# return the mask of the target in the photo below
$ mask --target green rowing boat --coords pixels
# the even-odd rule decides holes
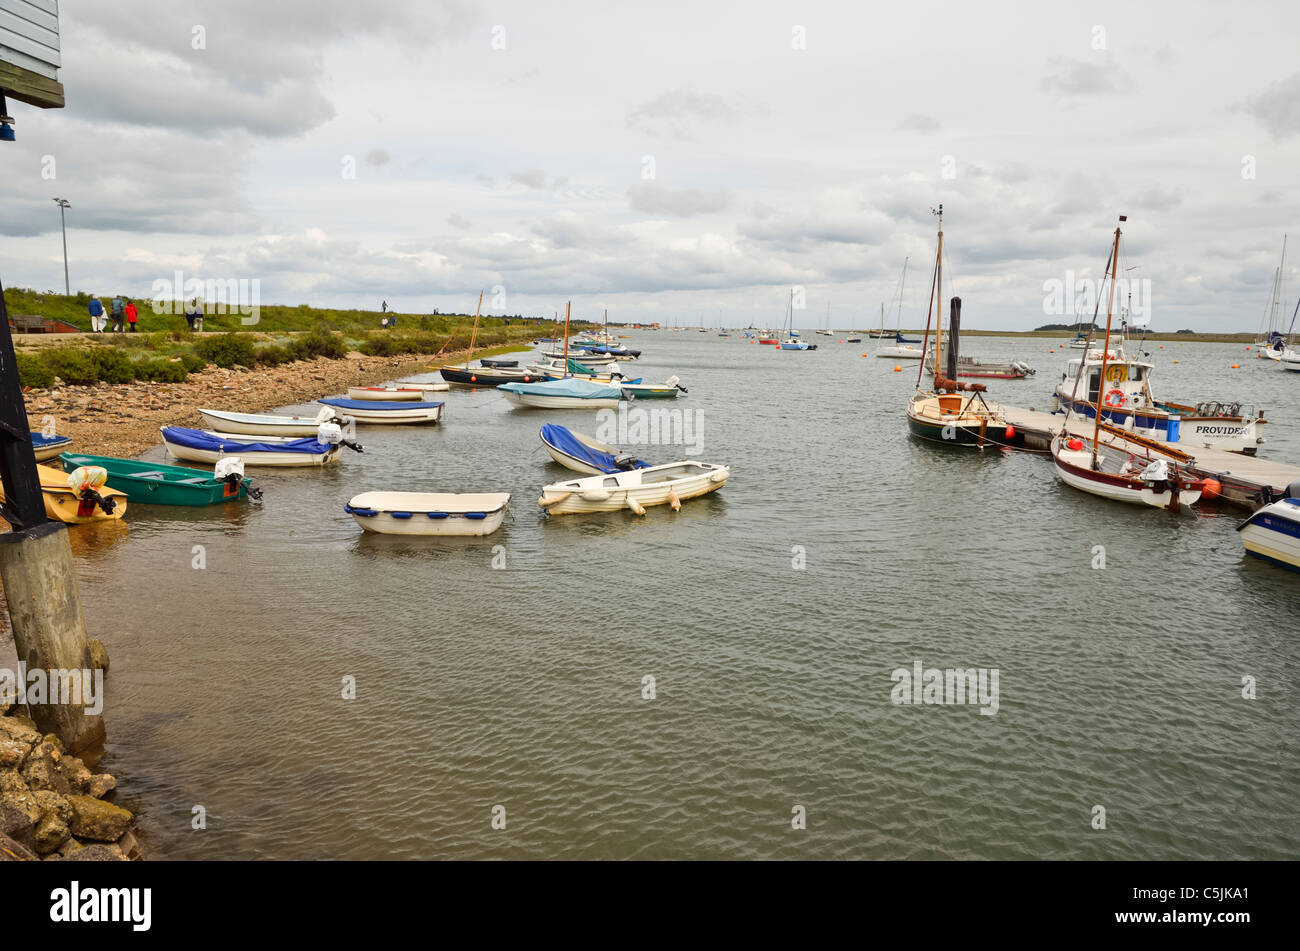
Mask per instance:
[[[125,493],[130,503],[165,505],[200,506],[243,499],[249,494],[250,479],[235,474],[220,480],[207,471],[178,466],[76,453],[66,452],[58,456],[64,470],[69,473],[83,466],[101,466],[108,472],[108,481],[111,487]]]

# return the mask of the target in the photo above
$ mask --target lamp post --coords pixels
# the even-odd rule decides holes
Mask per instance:
[[[66,200],[61,198],[54,198],[53,200],[60,208],[61,223],[63,246],[63,250],[65,269],[65,294],[70,297],[70,284],[68,274],[68,265],[67,252],[66,233],[65,210],[70,207],[70,203]]]

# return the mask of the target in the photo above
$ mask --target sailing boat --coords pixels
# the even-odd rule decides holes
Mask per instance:
[[[793,319],[793,301],[794,289],[791,288],[789,301],[787,309],[787,331],[788,339],[779,344],[781,350],[797,350],[804,351],[817,349],[817,345],[807,343],[798,339],[798,331],[794,330],[792,323]]]
[[[468,353],[463,367],[447,365],[439,368],[438,372],[447,383],[475,387],[496,387],[505,383],[521,381],[526,382],[540,378],[530,371],[516,367],[494,366],[481,359],[478,367],[470,367],[480,317],[483,292],[481,291]]]
[[[910,432],[917,437],[951,445],[981,448],[990,443],[1006,446],[1015,434],[998,405],[984,400],[985,384],[961,383],[954,379],[957,361],[955,351],[950,357],[951,374],[939,373],[933,377],[933,390],[920,390],[924,367],[918,369],[917,391],[910,399],[906,410]],[[941,203],[937,210],[931,210],[939,219],[936,261],[933,278],[931,302],[927,306],[926,338],[921,352],[928,346],[931,315],[935,317],[934,364],[942,368],[942,309],[943,207]],[[960,321],[961,298],[952,297],[950,335],[955,345]]]
[[[816,334],[829,337],[833,337],[833,333],[830,327],[830,305],[828,301],[827,306],[826,329],[820,329],[815,331]]]
[[[1275,273],[1267,327],[1257,338],[1254,345],[1257,358],[1280,362],[1283,354],[1288,349],[1288,338],[1281,333],[1280,317],[1284,319],[1282,308],[1283,290],[1287,236],[1284,234],[1281,261]]]
[[[890,335],[886,333],[884,328],[885,314],[882,302],[881,329],[878,335],[880,339],[894,338],[895,344],[891,346],[882,346],[878,348],[875,355],[880,358],[907,359],[921,360],[925,351],[910,345],[920,341],[908,340],[901,335],[901,312],[906,275],[909,258],[905,258],[899,287],[896,331]]]
[[[1052,441],[1052,454],[1058,475],[1066,484],[1104,498],[1177,510],[1183,505],[1190,506],[1200,499],[1203,483],[1187,476],[1183,469],[1194,462],[1191,456],[1154,440],[1102,421],[1102,400],[1099,389],[1095,395],[1092,438],[1086,438],[1068,430],[1072,415],[1067,414],[1066,423]],[[1117,226],[1107,275],[1110,279],[1105,343],[1100,351],[1100,379],[1106,379],[1107,364],[1117,357],[1111,342],[1116,275],[1121,228]],[[1127,222],[1126,216],[1120,215],[1119,223]]]
[[[617,385],[569,376],[570,365],[568,344],[571,302],[566,305],[564,364],[566,368],[564,377],[557,380],[545,379],[541,382],[505,382],[498,387],[499,391],[517,408],[614,408],[625,397]]]

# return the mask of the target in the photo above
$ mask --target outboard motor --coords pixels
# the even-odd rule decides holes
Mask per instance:
[[[1157,459],[1152,461],[1144,468],[1140,474],[1140,478],[1146,481],[1155,482],[1161,482],[1168,479],[1168,463],[1163,459]]]
[[[224,482],[237,494],[239,485],[244,481],[244,460],[238,456],[224,456],[215,463],[214,470],[214,478]],[[250,484],[247,488],[247,495],[254,500],[261,500],[262,494],[260,488],[254,487]]]
[[[316,439],[320,444],[332,446],[343,445],[358,452],[364,452],[363,447],[357,442],[344,439],[342,429],[337,422],[321,422],[317,430]]]
[[[688,393],[687,389],[679,384],[679,376],[673,375],[666,381],[665,386],[674,387],[684,393]]]
[[[617,468],[624,471],[630,471],[634,469],[637,461],[635,456],[628,453],[621,453],[614,456],[614,463]]]
[[[98,466],[78,467],[69,476],[67,482],[77,495],[81,507],[87,507],[91,511],[78,514],[90,514],[97,505],[104,513],[110,515],[115,511],[117,503],[115,499],[102,497],[97,490],[106,484],[108,476],[106,469]]]

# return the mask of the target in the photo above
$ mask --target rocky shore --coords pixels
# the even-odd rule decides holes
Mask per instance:
[[[28,391],[25,397],[30,429],[73,437],[73,450],[98,455],[133,457],[161,442],[159,427],[167,425],[201,427],[198,407],[250,413],[315,400],[320,397],[345,392],[348,386],[369,385],[429,371],[434,366],[464,359],[464,353],[448,353],[435,360],[431,355],[369,356],[353,351],[344,360],[318,359],[256,369],[206,367],[182,383],[97,384]]]
[[[132,830],[133,813],[104,799],[117,787],[116,779],[107,773],[94,773],[81,758],[65,754],[57,737],[40,733],[29,718],[9,712],[7,703],[0,703],[0,861],[121,861],[142,859],[142,846]]]

